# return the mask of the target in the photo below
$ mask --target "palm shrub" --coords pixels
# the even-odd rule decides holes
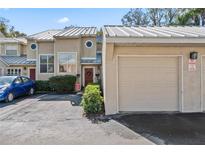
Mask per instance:
[[[103,110],[103,97],[101,95],[100,86],[98,85],[87,85],[85,89],[81,103],[81,104],[83,107],[85,113],[101,113]]]

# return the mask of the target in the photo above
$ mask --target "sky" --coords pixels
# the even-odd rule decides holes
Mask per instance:
[[[25,33],[29,35],[42,31],[49,29],[60,29],[70,25],[79,26],[95,26],[99,28],[103,26],[104,25],[117,25],[121,24],[121,18],[130,10],[128,9],[101,9],[103,8],[95,9],[60,9],[62,8],[57,9],[53,9],[49,8],[43,9],[38,8],[38,9],[31,8],[31,9],[23,9],[17,8],[19,9],[0,9],[0,17],[3,17],[9,20],[9,25],[15,26],[15,29]]]

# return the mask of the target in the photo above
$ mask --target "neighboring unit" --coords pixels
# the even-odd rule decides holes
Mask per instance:
[[[148,111],[154,111],[199,112],[203,112],[205,109],[205,33],[205,27],[134,27],[112,26],[105,26],[103,29],[103,50],[102,54],[103,64],[103,83],[105,106],[105,110],[106,114],[113,114],[121,112]]]
[[[27,60],[26,53],[27,40],[24,38],[7,38],[3,36],[1,37],[0,38],[0,76],[5,75],[13,76],[18,75],[30,76],[29,75],[29,70],[35,67],[35,61],[31,60]],[[32,78],[32,75],[31,78],[34,79],[36,78]]]

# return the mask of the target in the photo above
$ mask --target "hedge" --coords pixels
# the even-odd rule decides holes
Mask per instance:
[[[51,89],[49,85],[49,81],[47,80],[48,81],[38,80],[36,82],[35,80],[36,87],[36,91],[46,92],[51,91]]]
[[[81,104],[83,107],[85,113],[101,113],[103,110],[103,97],[101,95],[100,86],[95,84],[96,85],[87,85],[85,89],[81,103]]]
[[[49,84],[51,89],[56,92],[59,93],[71,92],[74,91],[75,88],[76,76],[70,75],[66,75],[62,76],[54,76],[49,78]]]

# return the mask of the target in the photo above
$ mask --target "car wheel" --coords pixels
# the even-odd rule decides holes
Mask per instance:
[[[31,88],[29,91],[29,95],[33,95],[34,93],[34,88]]]
[[[6,100],[4,101],[8,102],[12,102],[14,99],[14,95],[11,93],[10,92],[7,96]]]

